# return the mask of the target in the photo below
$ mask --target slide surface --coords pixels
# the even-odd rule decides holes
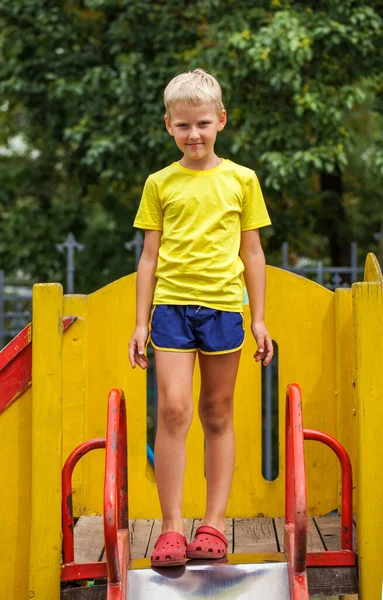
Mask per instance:
[[[129,571],[127,600],[180,600],[188,598],[190,600],[214,599],[219,600],[251,600],[258,598],[265,600],[289,600],[289,588],[287,563],[282,561],[274,554],[275,562],[264,562],[252,563],[251,559],[255,555],[228,555],[227,562],[194,561],[187,563],[186,567],[176,567],[164,569],[151,569],[149,560],[133,560]]]

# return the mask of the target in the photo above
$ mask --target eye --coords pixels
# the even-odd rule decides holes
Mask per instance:
[[[205,127],[209,125],[210,125],[211,122],[209,121],[202,121],[201,123],[200,121],[200,125],[201,127]]]
[[[183,129],[187,128],[189,126],[185,123],[180,123],[182,124],[178,124],[177,127]]]

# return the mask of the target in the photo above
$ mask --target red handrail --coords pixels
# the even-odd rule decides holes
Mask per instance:
[[[108,600],[123,600],[126,594],[126,574],[125,570],[129,562],[129,543],[127,493],[127,432],[125,398],[122,390],[112,389],[108,396],[108,409],[107,432],[106,438],[99,438],[83,443],[74,450],[68,458],[63,468],[62,483],[63,563],[61,579],[66,581],[108,576]],[[104,529],[106,562],[75,564],[74,559],[74,524],[72,506],[72,474],[75,466],[80,458],[90,451],[97,448],[106,448],[104,488]]]
[[[353,550],[352,530],[352,518],[353,514],[352,503],[352,491],[353,487],[352,478],[352,468],[350,459],[344,447],[334,438],[328,434],[316,430],[308,429],[303,430],[305,440],[312,440],[322,442],[331,448],[335,453],[340,461],[342,473],[342,491],[341,495],[342,501],[341,526],[341,546],[342,550]]]
[[[78,461],[91,450],[96,449],[105,448],[106,441],[105,438],[97,438],[83,443],[73,450],[65,462],[62,472],[62,521],[63,543],[63,564],[74,563],[74,524],[72,498],[72,477],[73,471]]]
[[[118,389],[114,389],[109,392],[108,403],[108,412],[106,446],[106,461],[104,485],[104,524],[105,550],[107,561],[109,586],[119,584],[121,580],[120,565],[118,547],[117,530],[128,529],[127,486],[127,433],[125,400],[123,392]]]
[[[306,480],[304,456],[304,448],[301,392],[298,384],[290,384],[287,389],[286,402],[286,465],[285,480],[286,486],[285,495],[285,545],[295,578],[299,575],[305,577],[306,569],[307,541],[307,509]],[[294,596],[292,598],[304,598],[307,596]]]
[[[335,438],[323,432],[303,428],[301,391],[298,384],[294,383],[288,386],[286,402],[286,485],[285,548],[289,564],[289,578],[291,598],[295,600],[308,600],[308,591],[306,566],[344,565],[353,566],[355,562],[355,555],[352,549],[352,471],[351,462],[345,449]],[[341,464],[342,472],[342,511],[341,550],[336,552],[325,552],[307,553],[307,508],[304,448],[304,440],[312,440],[322,442],[331,448],[336,454]]]

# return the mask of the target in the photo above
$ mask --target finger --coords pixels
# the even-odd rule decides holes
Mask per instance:
[[[266,341],[266,354],[264,362],[264,366],[267,366],[271,361],[274,354],[274,350],[271,338],[267,337],[265,341]]]
[[[258,349],[254,355],[256,362],[263,360],[264,356],[264,351],[261,347],[261,349]]]
[[[129,344],[128,353],[129,360],[131,365],[133,369],[136,367],[135,354],[135,343],[130,342]]]
[[[145,369],[148,367],[149,363],[149,362],[146,356],[142,355],[138,355],[136,354],[135,358],[136,362],[141,369]]]

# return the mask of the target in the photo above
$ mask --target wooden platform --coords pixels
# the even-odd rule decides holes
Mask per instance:
[[[284,522],[282,518],[277,519],[265,518],[256,518],[252,519],[226,519],[226,536],[229,542],[228,553],[284,552],[283,532]],[[308,571],[310,595],[323,596],[334,596],[340,594],[352,594],[357,593],[357,577],[356,568],[352,567],[342,568],[328,568],[310,567]],[[75,558],[76,562],[98,561],[103,559],[103,530],[102,517],[80,517],[75,528]],[[338,550],[340,546],[340,517],[335,515],[309,519],[308,551]],[[134,520],[130,522],[131,550],[132,558],[139,558],[150,557],[155,542],[160,532],[161,522],[156,520]],[[186,519],[185,524],[186,539],[192,540],[195,531],[202,522],[197,519]],[[68,591],[62,594],[63,599],[86,597],[83,591],[84,596],[76,595],[69,595]],[[354,527],[354,546],[356,549],[356,533]]]

